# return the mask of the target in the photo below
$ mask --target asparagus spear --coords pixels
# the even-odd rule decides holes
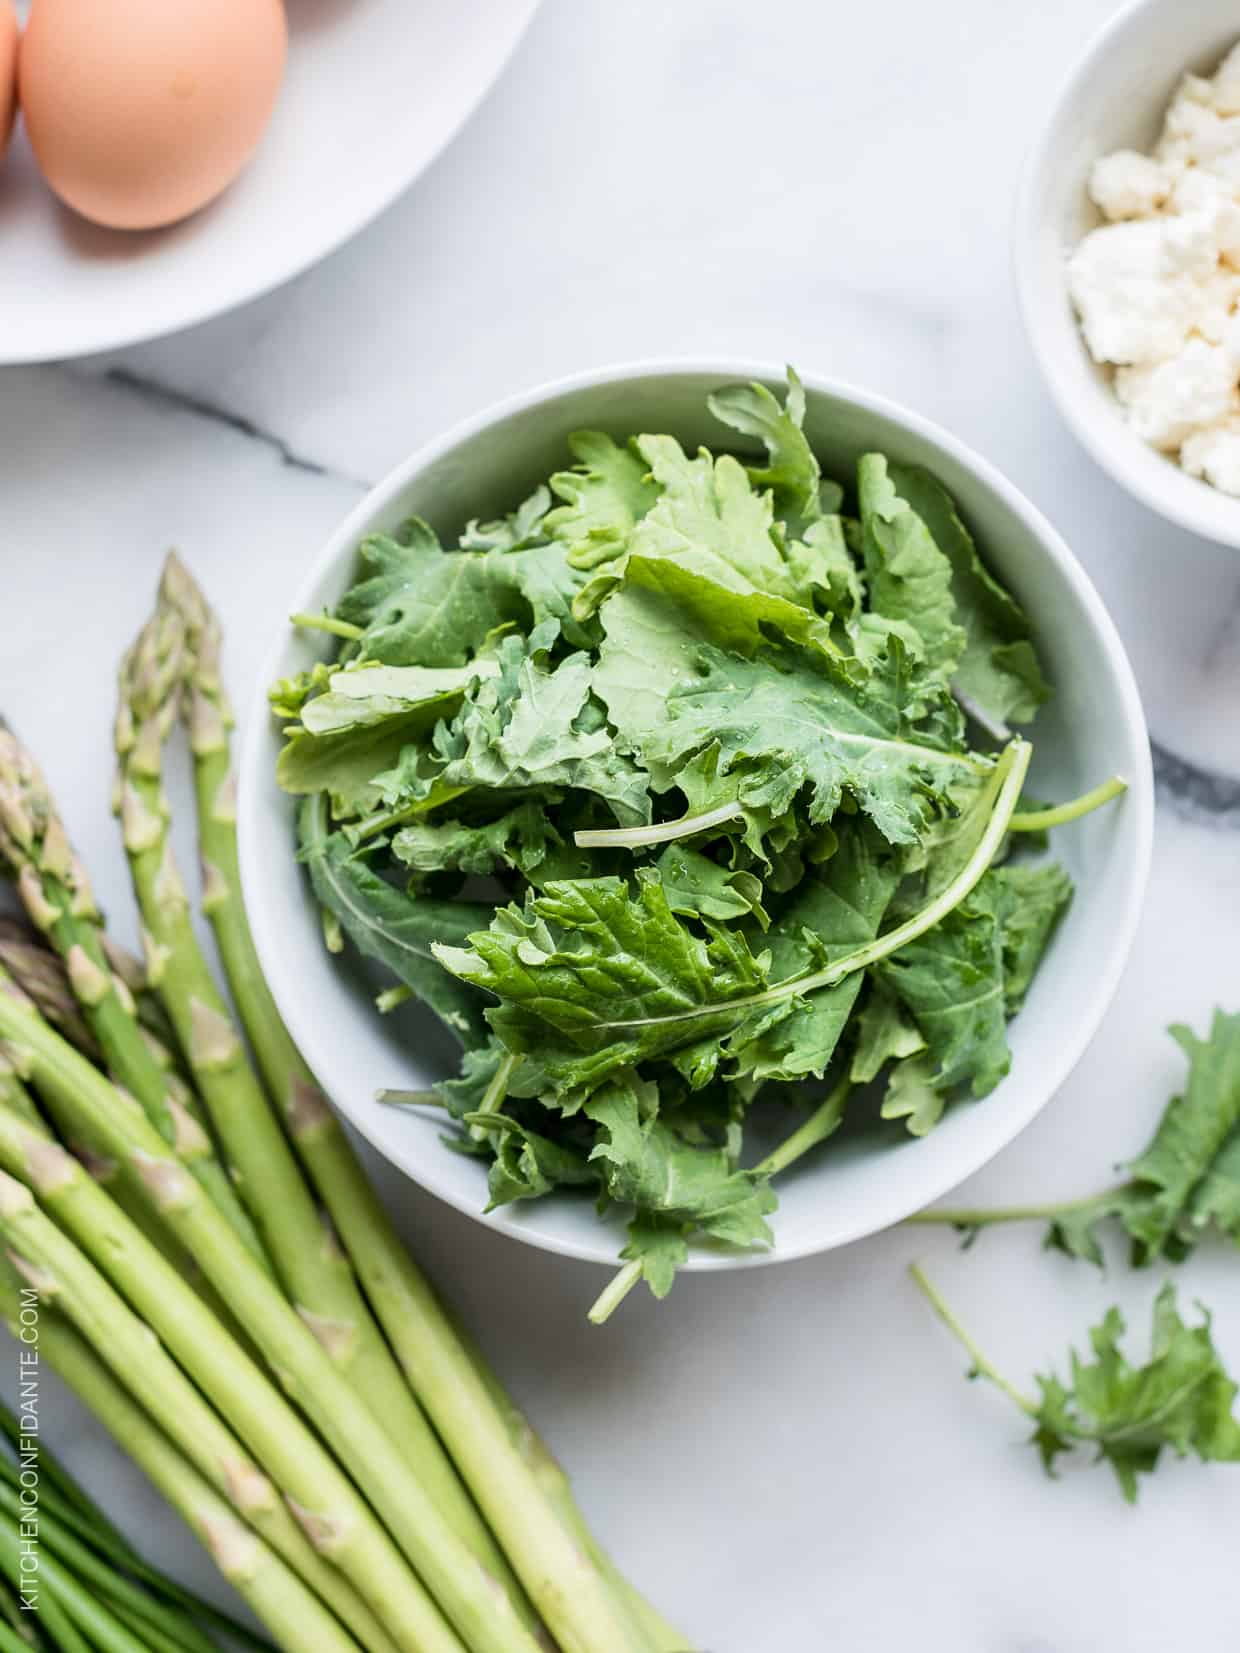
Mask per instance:
[[[329,1203],[347,1248],[351,1251],[363,1283],[410,1380],[534,1601],[565,1653],[602,1647],[630,1650],[651,1646],[549,1504],[475,1360],[463,1345],[434,1291],[405,1248],[355,1158],[334,1153],[329,1138],[339,1129],[320,1090],[302,1080],[294,1092],[292,1130],[294,1140],[321,1187],[330,1188]],[[581,1639],[576,1616],[582,1600],[591,1601],[597,1627],[607,1626],[608,1641]]]
[[[594,1537],[575,1498],[570,1479],[542,1436],[520,1410],[471,1338],[457,1325],[456,1335],[485,1386],[506,1429],[514,1450],[520,1454],[558,1519],[610,1585],[656,1653],[691,1653],[691,1641],[677,1629],[629,1582]]]
[[[30,1653],[31,1648],[46,1650],[47,1644],[30,1622],[31,1615],[22,1609],[18,1595],[6,1579],[0,1576],[0,1633],[0,1653],[6,1653],[14,1645],[23,1653]]]
[[[140,1583],[154,1601],[168,1605],[187,1626],[207,1625],[257,1653],[275,1653],[270,1642],[145,1562],[93,1503],[90,1517],[78,1504],[69,1502],[47,1481],[46,1466],[47,1447],[40,1445],[39,1521],[44,1525],[49,1515],[58,1530],[89,1550],[93,1560],[124,1581]],[[9,1488],[19,1488],[18,1474],[14,1466],[0,1454],[0,1476]],[[4,1290],[0,1280],[0,1316],[3,1312]]]
[[[353,1486],[266,1375],[165,1262],[160,1252],[51,1137],[0,1108],[0,1166],[32,1187],[63,1229],[110,1277],[147,1326],[122,1307],[122,1330],[95,1327],[97,1351],[127,1380],[136,1327],[144,1345],[151,1340],[148,1325],[278,1481],[284,1501],[268,1499],[269,1484],[231,1434],[191,1390],[188,1399],[176,1365],[169,1380],[175,1400],[143,1370],[132,1381],[137,1398],[180,1443],[184,1452],[355,1632],[365,1648],[390,1653],[396,1648],[459,1653],[461,1648]],[[112,1302],[105,1289],[86,1300]],[[379,1626],[390,1620],[390,1636]]]
[[[40,1584],[38,1618],[59,1653],[95,1653],[59,1600],[51,1579],[44,1574]],[[19,1591],[24,1582],[21,1570],[21,1542],[15,1529],[4,1523],[0,1523],[0,1572]]]
[[[16,982],[39,1010],[85,1054],[91,1054],[55,1014],[48,1016],[45,1000],[49,995],[67,995],[70,1004],[77,1008],[66,978],[62,973],[60,985],[56,985],[52,972],[60,969],[60,960],[48,950],[23,944],[10,946],[0,945],[0,966],[13,969]],[[149,1215],[140,1191],[115,1161],[84,1155],[93,1173],[150,1239],[158,1233],[158,1226]],[[11,1059],[0,1048],[0,1101],[36,1123],[40,1122],[37,1110],[24,1086],[14,1082],[16,1076]],[[181,1246],[165,1242],[166,1254],[186,1279],[194,1283],[196,1270]],[[94,1047],[94,1037],[86,1027],[87,1042]],[[42,960],[36,963],[31,955],[42,952]]]
[[[203,841],[204,910],[214,925],[226,962],[237,965],[233,891],[238,885],[226,729],[227,710],[217,679],[218,632],[186,570],[171,556],[164,570],[156,612],[123,667],[116,741],[124,779],[123,810],[136,892],[160,967],[151,972],[182,1041],[246,1200],[290,1300],[355,1391],[355,1404],[368,1407],[450,1528],[512,1596],[531,1625],[533,1620],[511,1571],[397,1366],[358,1288],[352,1265],[319,1215],[281,1126],[273,1114],[197,941],[167,844],[165,811],[159,801],[159,774],[168,707],[176,707],[186,686],[192,695],[192,739]],[[151,809],[161,822],[161,844],[134,848],[132,822]],[[171,677],[167,661],[177,661],[187,682]]]
[[[40,1439],[39,1448],[40,1498],[45,1498],[50,1487],[54,1499],[76,1512],[81,1519],[89,1524],[107,1544],[133,1555],[127,1541],[110,1519],[77,1482],[48,1446]],[[15,1456],[21,1453],[24,1438],[19,1419],[4,1402],[0,1399],[0,1430],[8,1440]],[[0,1471],[15,1484],[19,1484],[14,1466],[0,1454]],[[0,1294],[4,1285],[3,1267],[0,1263]]]
[[[358,1653],[358,1645],[291,1568],[244,1524],[155,1424],[82,1337],[56,1312],[45,1312],[40,1321],[40,1353],[77,1394],[204,1543],[223,1575],[275,1635],[286,1653]],[[0,1273],[0,1312],[13,1321],[19,1301],[17,1284],[10,1270]]]
[[[167,1142],[258,1255],[262,1255],[254,1230],[216,1157],[195,1100],[175,1092],[151,1051],[137,1018],[133,997],[121,977],[114,973],[103,944],[100,920],[85,869],[73,849],[41,770],[9,729],[0,726],[0,857],[13,872],[30,921],[47,936],[64,961],[70,985],[117,1081],[136,1098]]]
[[[407,1643],[383,1633],[380,1610],[371,1610],[343,1575],[341,1557],[297,1511],[319,1511],[343,1481],[346,1519],[355,1517],[359,1500],[286,1403],[152,1247],[58,1145],[0,1110],[0,1163],[40,1184],[48,1205],[63,1222],[85,1226],[87,1243],[113,1268],[122,1286],[132,1286],[136,1270],[142,1273],[142,1290],[128,1292],[140,1310],[158,1298],[161,1312],[155,1327],[173,1350],[196,1325],[211,1339],[211,1358],[198,1364],[206,1372],[225,1375],[257,1412],[265,1405],[276,1425],[286,1426],[289,1453],[310,1451],[306,1472],[281,1486],[283,1493],[318,1500],[288,1508],[245,1450],[136,1315],[35,1206],[27,1226],[26,1247],[43,1244],[33,1283],[63,1288],[66,1311],[156,1422],[180,1442],[184,1452],[216,1489],[357,1635],[364,1647],[386,1653]],[[399,1588],[406,1575],[398,1563],[377,1573],[376,1587],[391,1589],[393,1610],[410,1609]],[[0,1177],[14,1206],[25,1209],[20,1183]],[[329,1465],[328,1476],[314,1478],[313,1453]],[[213,1396],[227,1416],[234,1395]],[[415,1587],[409,1594],[416,1611],[423,1594]],[[459,1649],[454,1640],[426,1645]],[[385,1541],[380,1553],[396,1555]],[[246,1438],[262,1434],[253,1427]]]
[[[267,1087],[283,1116],[303,1163],[340,1233],[373,1305],[412,1384],[459,1464],[463,1440],[475,1456],[467,1480],[546,1622],[568,1648],[573,1627],[557,1623],[557,1604],[565,1580],[580,1596],[587,1527],[561,1471],[552,1501],[523,1444],[538,1440],[476,1350],[466,1350],[372,1191],[347,1139],[283,1024],[261,970],[241,896],[234,811],[231,805],[229,731],[232,723],[219,675],[219,626],[197,586],[176,558],[168,559],[160,599],[175,604],[187,620],[192,691],[190,720],[207,906],[232,993]],[[678,1649],[689,1645],[613,1573],[610,1586],[593,1556],[589,1586],[599,1612],[607,1611],[635,1646],[643,1646],[642,1633],[628,1620],[636,1618],[655,1647]],[[456,1389],[463,1373],[470,1377],[471,1400],[454,1406],[442,1391]],[[481,1416],[485,1441],[477,1438]]]
[[[84,1054],[99,1064],[102,1054],[93,1033],[82,1014],[63,966],[57,955],[43,944],[37,933],[17,919],[0,916],[0,961],[37,1005],[44,1017],[55,1026]]]
[[[15,1040],[25,1049],[33,1082],[69,1131],[99,1144],[104,1152],[138,1166],[154,1210],[189,1250],[212,1285],[227,1299],[236,1319],[326,1440],[338,1441],[346,1428],[349,1462],[360,1487],[473,1653],[534,1653],[536,1644],[509,1597],[439,1516],[421,1485],[393,1451],[385,1433],[362,1406],[319,1343],[139,1112],[116,1107],[112,1086],[24,1003],[0,991],[0,1039]],[[290,1450],[293,1416],[271,1422],[275,1395],[267,1392],[258,1411],[250,1410],[268,1452],[281,1454],[281,1469],[271,1468],[285,1492],[316,1513],[315,1527],[340,1563],[365,1569],[366,1594],[409,1638],[412,1612],[396,1609],[369,1569],[383,1535],[362,1509],[341,1511],[341,1500],[356,1496],[342,1477],[334,1499],[298,1496],[293,1485],[303,1478],[315,1444],[309,1435]],[[221,1332],[197,1298],[181,1286],[169,1269],[160,1292],[137,1297],[144,1281],[126,1282],[126,1293],[222,1407],[252,1368]],[[593,1653],[629,1647],[597,1636],[577,1644]],[[60,1168],[39,1190],[47,1198],[69,1182]],[[76,1235],[86,1248],[104,1243],[94,1231]],[[105,1253],[109,1270],[119,1267],[111,1241]],[[324,1474],[331,1461],[319,1454],[313,1464]],[[445,1643],[426,1634],[420,1650]]]
[[[49,1547],[79,1580],[91,1583],[99,1595],[108,1599],[114,1610],[143,1622],[157,1633],[161,1631],[173,1641],[179,1640],[187,1653],[216,1653],[214,1646],[206,1636],[182,1614],[167,1607],[105,1563],[40,1501],[38,1515],[40,1545]],[[16,1493],[9,1486],[0,1486],[0,1511],[20,1520],[25,1510]]]
[[[270,1642],[146,1562],[104,1512],[57,1459],[42,1439],[39,1448],[39,1516],[49,1515],[117,1571],[145,1586],[155,1597],[177,1608],[189,1622],[207,1624],[258,1653],[274,1653]],[[17,1449],[22,1433],[17,1419],[0,1400],[0,1428]],[[0,1475],[12,1489],[21,1489],[19,1468],[0,1452]],[[6,1298],[5,1278],[0,1264],[0,1315],[18,1305]],[[10,1289],[17,1283],[11,1272],[8,1276]]]

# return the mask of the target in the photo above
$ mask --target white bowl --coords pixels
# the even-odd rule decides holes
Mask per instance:
[[[739,1255],[702,1249],[690,1267],[729,1268],[787,1259],[835,1247],[893,1224],[948,1191],[1008,1143],[1048,1102],[1083,1052],[1111,998],[1134,936],[1147,875],[1152,837],[1152,782],[1147,736],[1136,686],[1119,638],[1088,578],[1050,525],[988,464],[936,426],[881,399],[828,380],[807,376],[807,433],[828,471],[847,476],[858,454],[872,448],[930,467],[954,495],[993,568],[1029,611],[1056,695],[1035,725],[1032,789],[1038,796],[1066,799],[1118,770],[1131,782],[1124,801],[1057,833],[1057,849],[1077,881],[1077,895],[1011,1034],[1012,1072],[988,1098],[954,1106],[939,1127],[919,1142],[892,1130],[844,1139],[781,1180],[774,1251]],[[244,886],[261,958],[281,1012],[324,1088],[369,1141],[423,1187],[500,1231],[556,1252],[611,1263],[622,1241],[622,1217],[600,1221],[589,1202],[564,1195],[483,1215],[485,1170],[441,1145],[441,1122],[376,1102],[376,1089],[423,1087],[450,1055],[429,1014],[411,1005],[388,1019],[378,1016],[356,955],[329,956],[306,878],[294,858],[294,807],[273,779],[280,739],[266,709],[265,685],[323,657],[322,639],[288,628],[281,618],[245,731],[240,820]],[[728,440],[705,409],[709,390],[742,379],[782,380],[768,365],[711,362],[629,365],[591,372],[510,399],[457,427],[398,467],[350,514],[287,601],[288,613],[333,606],[351,581],[358,540],[416,511],[447,535],[511,506],[565,460],[567,433],[586,425],[621,436],[640,431],[672,432],[688,445]]]
[[[1183,472],[1175,461],[1149,447],[1127,425],[1104,368],[1093,362],[1083,341],[1068,296],[1066,264],[1072,249],[1102,218],[1086,194],[1093,161],[1122,147],[1147,152],[1158,138],[1167,105],[1184,71],[1211,73],[1240,34],[1240,9],[1233,0],[1136,0],[1097,35],[1067,79],[1028,161],[1018,194],[1014,226],[1014,259],[1018,295],[1032,348],[1063,416],[1098,463],[1141,501],[1175,523],[1218,542],[1240,547],[1240,501]]]

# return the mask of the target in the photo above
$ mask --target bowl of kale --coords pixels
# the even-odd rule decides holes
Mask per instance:
[[[343,522],[288,608],[248,725],[240,807],[244,876],[262,960],[282,1011],[326,1092],[371,1142],[423,1187],[513,1236],[616,1269],[593,1312],[603,1319],[638,1281],[664,1296],[679,1269],[740,1267],[825,1250],[897,1222],[954,1186],[1012,1139],[1049,1101],[1083,1051],[1115,990],[1138,920],[1151,849],[1152,793],[1146,726],[1124,650],[1088,577],[1044,518],[981,458],[917,415],[833,381],[749,366],[671,363],[600,370],[525,394],[468,421],[403,464]]]

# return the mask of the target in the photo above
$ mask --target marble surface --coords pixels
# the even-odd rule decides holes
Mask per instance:
[[[998,463],[1049,514],[1093,574],[1128,643],[1150,714],[1162,783],[1154,874],[1142,931],[1116,1003],[1086,1060],[1036,1125],[960,1193],[979,1204],[1089,1191],[1142,1142],[1181,1071],[1167,1022],[1203,1024],[1216,999],[1233,1006],[1240,899],[1240,558],[1171,529],[1120,493],[1079,449],[1050,406],[1019,328],[1007,264],[1008,220],[1019,161],[1056,85],[1112,0],[825,7],[806,0],[547,1],[498,90],[418,187],[358,241],[286,289],[217,323],[107,359],[0,373],[1,708],[42,754],[120,932],[133,932],[121,853],[107,810],[110,680],[118,648],[143,618],[164,548],[177,543],[216,598],[228,625],[228,672],[242,702],[290,582],[363,488],[429,434],[510,390],[596,362],[647,355],[714,352],[791,360],[883,391],[942,421]],[[1108,1277],[1040,1253],[1035,1232],[997,1233],[962,1255],[948,1235],[907,1229],[779,1270],[684,1279],[663,1306],[638,1296],[601,1332],[583,1321],[601,1275],[501,1240],[382,1172],[383,1189],[425,1259],[572,1468],[601,1532],[635,1577],[712,1653],[1171,1653],[1223,1653],[1240,1635],[1234,1579],[1240,1472],[1169,1463],[1130,1510],[1104,1471],[1076,1467],[1048,1483],[1003,1397],[963,1382],[963,1361],[907,1282],[904,1264],[922,1257],[997,1360],[1019,1378],[1056,1357],[1113,1300],[1142,1323],[1157,1280],[1114,1265]],[[49,1380],[43,1404],[49,1435],[150,1552],[210,1587],[210,1567],[79,1411]],[[1215,1305],[1220,1343],[1240,1366],[1235,1257],[1207,1250],[1182,1277],[1184,1290]]]

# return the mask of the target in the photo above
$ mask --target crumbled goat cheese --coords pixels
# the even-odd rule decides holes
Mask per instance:
[[[1149,216],[1166,200],[1172,189],[1174,175],[1171,169],[1150,157],[1126,149],[1100,159],[1093,166],[1089,186],[1090,195],[1108,219],[1114,221]]]
[[[1180,453],[1180,463],[1190,475],[1201,477],[1223,492],[1240,497],[1240,416],[1234,415],[1218,424],[1197,430],[1183,443]]]
[[[1127,412],[1129,422],[1142,439],[1163,451],[1176,451],[1198,427],[1218,423],[1233,411],[1240,411],[1240,398],[1236,391],[1237,369],[1233,354],[1223,346],[1192,337],[1177,355],[1159,363],[1119,368],[1114,379],[1116,391]]]
[[[1213,274],[1194,285],[1194,331],[1211,344],[1218,344],[1222,341],[1235,318],[1236,307],[1240,300],[1240,271],[1228,265],[1221,265]]]
[[[1152,219],[1111,224],[1093,232],[1080,243],[1069,264],[1069,286],[1091,354],[1100,362],[1123,364],[1158,361],[1176,353],[1192,328],[1194,307],[1193,285],[1168,247],[1164,221]]]
[[[1090,175],[1089,194],[1105,221],[1081,240],[1068,261],[1068,287],[1087,346],[1095,360],[1112,368],[1115,391],[1129,425],[1149,445],[1177,457],[1184,468],[1222,490],[1240,496],[1240,41],[1211,76],[1183,75],[1166,112],[1163,129],[1151,155],[1124,150],[1097,160]]]

